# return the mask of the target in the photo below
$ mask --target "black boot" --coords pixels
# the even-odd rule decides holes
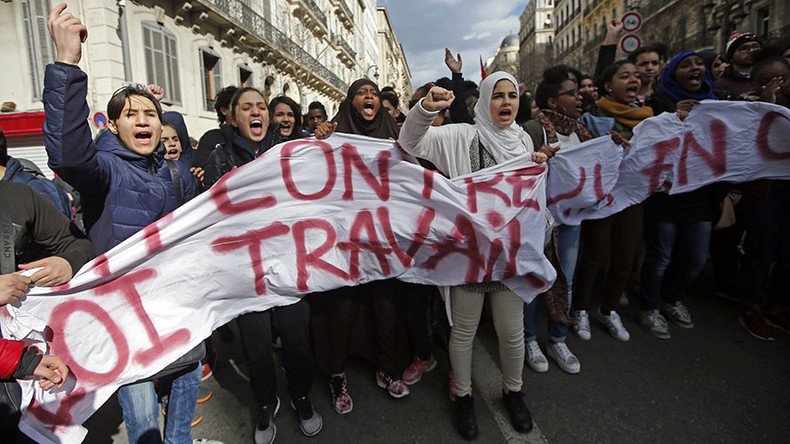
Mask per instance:
[[[512,424],[517,432],[526,433],[532,430],[533,424],[531,415],[525,403],[523,395],[521,391],[517,392],[505,391],[503,398],[504,404],[510,415]]]
[[[457,396],[455,401],[456,405],[456,427],[459,434],[466,440],[473,440],[477,438],[478,434],[478,429],[474,412],[474,404],[471,394],[464,396]]]

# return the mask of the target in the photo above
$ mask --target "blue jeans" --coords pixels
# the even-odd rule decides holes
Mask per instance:
[[[648,222],[645,227],[645,258],[641,275],[642,301],[644,310],[653,310],[659,307],[660,302],[673,303],[680,301],[686,291],[702,270],[707,260],[712,227],[711,220],[685,224],[679,224],[671,222]]]
[[[557,243],[557,251],[561,269],[567,280],[567,293],[568,307],[570,308],[572,301],[572,286],[579,253],[581,225],[561,225],[556,229],[558,230]],[[529,304],[524,304],[524,321],[525,339],[529,341],[537,338],[537,303],[538,297]],[[555,343],[564,342],[567,334],[567,326],[553,322],[547,311],[547,321],[550,340]]]
[[[163,442],[159,427],[159,407],[157,395],[153,382],[140,382],[121,387],[118,392],[118,399],[122,409],[129,442],[139,444],[192,444],[191,424],[195,408],[198,391],[201,381],[202,367],[198,365],[193,369],[166,377],[167,382],[171,382],[165,429],[165,438]]]

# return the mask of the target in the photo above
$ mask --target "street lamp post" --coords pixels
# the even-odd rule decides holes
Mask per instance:
[[[380,76],[378,66],[374,64],[372,64],[365,69],[365,77],[369,79],[370,79],[370,75],[369,74],[371,69],[375,70],[374,71],[373,76],[375,80],[376,84],[377,83]]]

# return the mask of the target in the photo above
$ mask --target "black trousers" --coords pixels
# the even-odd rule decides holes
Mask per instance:
[[[279,333],[282,343],[283,358],[290,394],[295,397],[308,396],[312,382],[312,365],[309,335],[310,309],[308,304],[304,299],[294,304],[272,308],[266,311],[249,313],[239,316],[236,321],[238,326],[248,367],[253,394],[259,406],[271,404],[276,397],[276,371],[273,357],[272,342],[272,329],[275,328]]]
[[[406,294],[406,314],[411,350],[413,355],[421,360],[427,360],[432,356],[430,338],[430,307],[434,297],[438,295],[437,287],[432,286],[402,282],[400,282]]]
[[[398,329],[399,311],[395,300],[403,289],[397,280],[391,279],[369,283],[354,287],[346,287],[310,295],[312,313],[313,335],[316,359],[321,371],[329,375],[343,372],[349,355],[355,350],[372,359],[378,368],[393,377],[399,379],[402,371],[399,355],[398,341]]]

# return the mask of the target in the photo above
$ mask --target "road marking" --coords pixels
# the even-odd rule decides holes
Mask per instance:
[[[484,401],[496,422],[507,443],[548,444],[547,440],[533,419],[534,428],[529,434],[521,434],[512,427],[509,416],[501,401],[502,396],[501,373],[492,356],[481,342],[475,337],[474,344],[474,350],[472,362],[473,368],[473,377],[477,390],[477,397]]]

